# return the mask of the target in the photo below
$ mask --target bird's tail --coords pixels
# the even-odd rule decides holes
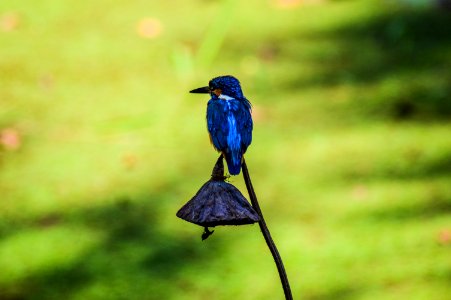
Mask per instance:
[[[241,166],[242,158],[243,154],[239,152],[238,153],[230,152],[228,153],[223,153],[224,158],[225,157],[230,175],[237,175],[239,174],[241,170]]]

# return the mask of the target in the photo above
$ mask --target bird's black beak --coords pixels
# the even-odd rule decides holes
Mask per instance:
[[[206,86],[207,87],[203,87],[195,89],[190,91],[190,93],[207,93],[207,94],[211,92],[211,91],[210,87]]]

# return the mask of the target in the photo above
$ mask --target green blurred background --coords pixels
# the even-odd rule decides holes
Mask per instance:
[[[1,0],[0,11],[0,299],[283,299],[277,271],[257,225],[217,228],[208,241],[200,242],[202,228],[178,219],[174,213],[207,181],[218,154],[210,147],[205,122],[207,96],[187,94],[190,89],[205,85],[210,78],[231,73],[240,79],[246,96],[253,102],[254,138],[246,157],[261,206],[285,264],[295,299],[451,299],[451,14],[448,1],[353,1],[299,0],[149,1]],[[229,179],[246,195],[242,175]]]

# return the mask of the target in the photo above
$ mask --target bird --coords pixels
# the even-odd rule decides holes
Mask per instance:
[[[240,173],[243,156],[252,141],[252,136],[253,124],[251,112],[252,112],[252,106],[249,100],[243,94],[239,80],[231,75],[226,75],[213,78],[209,82],[208,86],[198,88],[190,91],[190,93],[203,93],[210,94],[211,98],[208,102],[206,116],[207,124],[210,140],[214,148],[219,152],[221,152],[226,161],[230,175],[237,175]]]

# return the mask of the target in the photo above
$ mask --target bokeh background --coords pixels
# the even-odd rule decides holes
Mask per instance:
[[[146,1],[1,0],[0,13],[0,299],[283,299],[277,271],[257,225],[217,228],[209,239],[201,243],[202,228],[178,219],[174,213],[208,180],[218,154],[210,146],[205,125],[206,95],[187,94],[190,89],[205,85],[210,78],[231,73],[240,79],[246,96],[253,102],[254,138],[246,157],[261,206],[285,264],[295,299],[451,299],[451,14],[449,1],[303,0]],[[246,195],[242,175],[229,179]]]

